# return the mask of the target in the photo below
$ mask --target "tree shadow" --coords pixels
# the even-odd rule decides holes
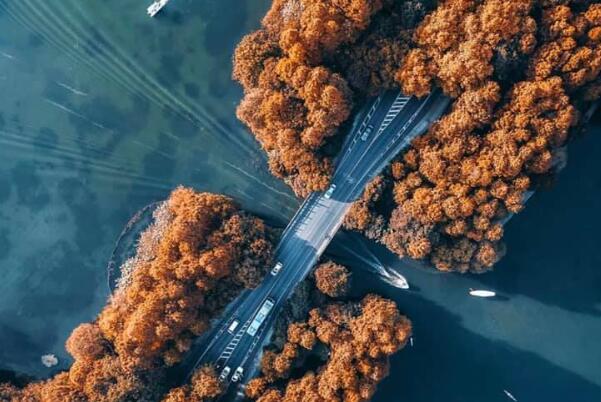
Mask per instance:
[[[0,321],[0,338],[2,341],[2,346],[0,349],[0,369],[1,373],[0,378],[5,377],[7,380],[10,373],[14,374],[12,370],[16,368],[21,369],[25,367],[18,366],[22,361],[29,362],[39,360],[44,351],[32,336],[23,331],[1,323],[14,321],[14,317],[3,314]]]

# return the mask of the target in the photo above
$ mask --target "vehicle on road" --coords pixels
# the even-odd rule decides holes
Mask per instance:
[[[244,372],[243,367],[238,367],[233,376],[232,377],[232,382],[238,382],[241,378]]]
[[[407,147],[415,137],[422,134],[446,109],[450,101],[438,90],[421,99],[404,97],[399,91],[387,91],[365,107],[371,112],[366,115],[360,114],[363,122],[355,124],[339,154],[329,187],[325,191],[312,193],[305,201],[286,228],[278,245],[271,273],[260,285],[251,291],[245,292],[231,305],[219,324],[195,346],[193,365],[197,368],[211,363],[219,367],[230,365],[237,372],[226,378],[230,383],[239,382],[235,387],[227,388],[233,393],[240,392],[239,384],[243,382],[243,370],[248,374],[256,362],[263,345],[272,332],[268,330],[276,320],[278,311],[298,286],[309,274],[342,224],[353,203],[361,197],[367,184],[403,149]],[[408,281],[400,274],[394,279],[398,287],[408,288]],[[235,333],[230,333],[228,329],[234,319],[240,322]],[[367,131],[371,133],[365,141],[359,140]]]
[[[220,374],[219,379],[222,382],[226,380],[231,370],[229,366],[226,366],[222,371]]]
[[[239,321],[238,320],[234,320],[230,325],[228,328],[228,332],[231,334],[233,334],[235,330],[238,326],[239,325]]]
[[[366,141],[369,137],[369,136],[372,132],[374,128],[373,125],[368,125],[367,127],[361,136],[361,140],[364,141]]]
[[[271,271],[271,275],[274,276],[276,276],[279,272],[283,266],[284,265],[280,262],[278,262]]]
[[[332,196],[336,188],[336,185],[334,184],[332,184],[328,189],[325,194],[324,196],[326,199],[330,199]]]
[[[260,327],[265,320],[275,303],[274,303],[273,299],[269,298],[265,300],[265,301],[253,320],[248,329],[247,332],[249,335],[254,336],[257,332]]]

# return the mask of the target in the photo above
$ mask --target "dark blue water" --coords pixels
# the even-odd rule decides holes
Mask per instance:
[[[234,196],[244,207],[285,222],[299,204],[286,187],[268,174],[263,153],[233,115],[241,90],[230,80],[231,52],[243,34],[256,28],[270,1],[266,0],[173,0],[161,18],[150,19],[145,14],[146,2],[127,0],[88,1],[0,0],[0,261],[0,369],[11,369],[43,377],[53,372],[41,364],[40,355],[56,353],[63,369],[71,363],[62,345],[70,332],[80,322],[92,320],[107,300],[105,268],[117,237],[132,214],[147,204],[165,198],[174,186],[181,184]],[[444,275],[415,268],[378,248],[378,255],[387,265],[398,267],[415,288],[412,292],[401,291],[357,271],[358,292],[376,291],[394,299],[415,324],[414,343],[394,357],[391,376],[382,383],[375,400],[485,402],[508,401],[504,388],[521,401],[601,401],[601,241],[599,237],[601,181],[601,126],[597,122],[586,136],[576,139],[569,148],[569,164],[550,189],[536,194],[525,211],[507,225],[508,254],[493,273],[479,276]],[[467,297],[468,288],[494,288],[502,297],[492,301]]]

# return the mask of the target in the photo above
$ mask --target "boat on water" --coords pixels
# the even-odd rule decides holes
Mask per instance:
[[[399,273],[393,270],[388,271],[384,270],[380,270],[380,274],[389,281],[389,283],[398,288],[406,290],[410,289],[409,283],[405,277]]]
[[[396,277],[397,286],[401,289],[407,290],[410,289],[410,286],[408,282],[405,277],[399,274],[397,278]]]
[[[492,291],[486,290],[484,290],[470,289],[469,294],[472,296],[486,298],[488,298],[496,296],[496,293]]]
[[[147,10],[149,17],[153,17],[163,9],[169,1],[170,0],[157,0],[149,6]]]
[[[46,354],[41,356],[41,361],[44,366],[48,368],[55,366],[58,364],[58,358],[53,354]]]
[[[515,402],[518,402],[517,398],[514,396],[508,391],[504,389],[505,390],[503,390],[506,396],[510,399]]]

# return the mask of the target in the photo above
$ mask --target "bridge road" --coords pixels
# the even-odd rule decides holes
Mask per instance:
[[[226,310],[221,320],[193,348],[183,366],[190,376],[194,369],[207,364],[215,364],[225,386],[233,393],[240,387],[229,387],[233,383],[240,383],[248,379],[244,374],[252,372],[267,336],[280,311],[299,283],[306,278],[343,222],[345,216],[354,201],[359,198],[368,182],[374,178],[390,161],[416,137],[425,132],[429,126],[441,116],[448,106],[449,99],[437,91],[422,99],[404,96],[398,91],[389,91],[371,101],[360,113],[351,129],[340,153],[329,189],[325,192],[310,194],[283,233],[275,253],[275,262],[282,267],[277,273],[267,275],[257,289],[244,291]]]

